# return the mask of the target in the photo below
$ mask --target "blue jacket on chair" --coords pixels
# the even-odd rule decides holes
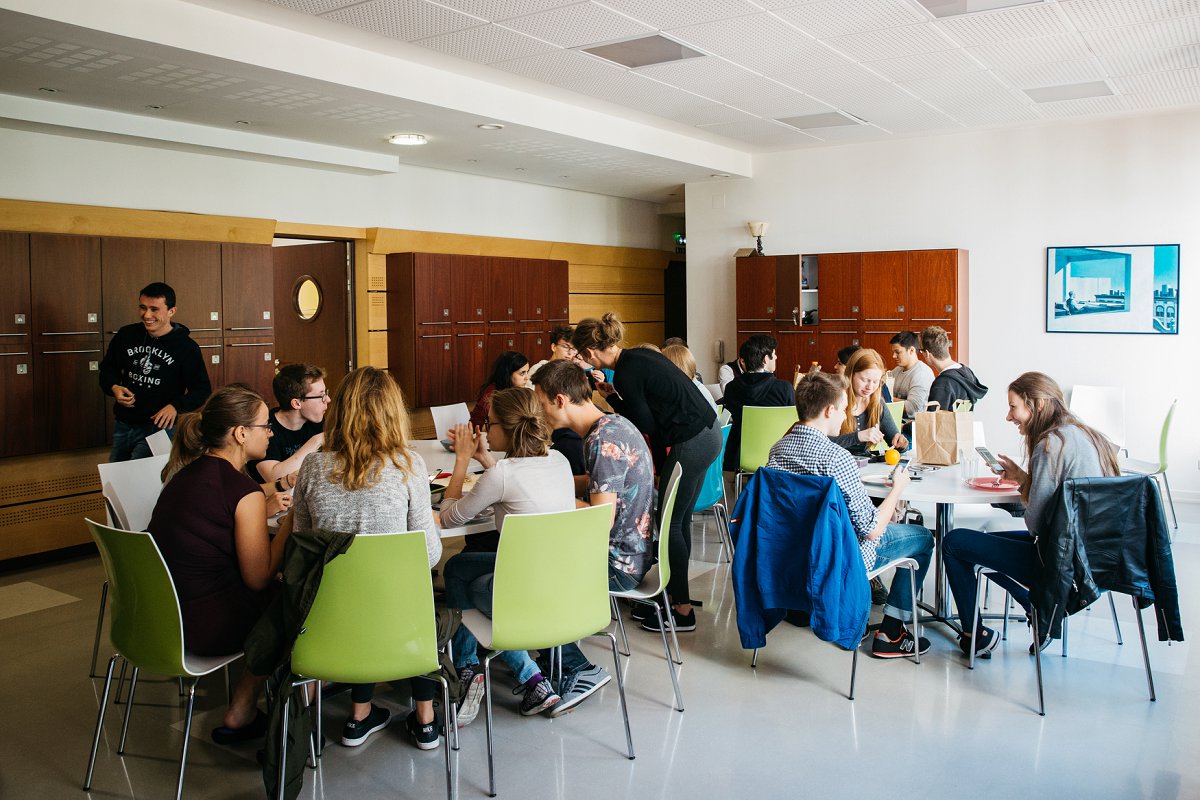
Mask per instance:
[[[788,609],[809,611],[813,632],[821,639],[849,649],[857,646],[866,628],[870,607],[870,590],[857,538],[841,492],[831,477],[803,475],[764,467],[757,471],[737,501],[729,528],[735,544],[733,574],[740,638],[744,649],[764,647],[767,633],[781,621]]]

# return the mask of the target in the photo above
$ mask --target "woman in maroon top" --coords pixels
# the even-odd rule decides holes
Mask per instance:
[[[266,526],[266,499],[259,485],[245,473],[246,462],[264,457],[271,434],[267,407],[259,395],[244,386],[230,385],[213,394],[198,412],[179,417],[173,442],[172,460],[185,464],[163,488],[148,528],[163,554],[179,596],[186,648],[197,655],[224,655],[241,649],[246,635],[258,619],[264,606],[264,592],[279,568],[291,526],[285,524],[272,542]],[[213,733],[219,744],[253,737],[261,726],[255,704],[264,679],[244,672],[222,726]]]
[[[487,422],[492,397],[497,391],[514,387],[528,387],[530,367],[528,359],[523,355],[514,351],[505,351],[495,361],[488,379],[480,390],[480,395],[470,415],[470,422],[474,428],[479,429]]]

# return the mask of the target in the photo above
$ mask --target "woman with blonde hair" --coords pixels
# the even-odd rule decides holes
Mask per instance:
[[[671,576],[668,591],[676,631],[695,631],[696,619],[689,592],[688,579],[691,548],[691,516],[708,468],[719,456],[723,439],[715,410],[705,392],[661,354],[645,349],[624,349],[621,345],[625,335],[624,326],[614,313],[606,313],[601,319],[586,318],[576,326],[572,342],[578,352],[594,367],[613,370],[612,383],[597,387],[617,413],[629,419],[649,440],[659,476],[670,475],[676,463],[682,467],[674,513],[668,532]],[[656,616],[645,616],[641,628],[659,632]],[[667,480],[659,481],[659,509],[665,508]]]
[[[293,513],[295,530],[321,530],[372,534],[424,530],[429,567],[435,566],[441,558],[441,540],[431,509],[427,467],[419,454],[409,448],[409,418],[400,389],[388,372],[372,367],[362,367],[348,374],[336,389],[326,414],[323,448],[304,459],[294,492]],[[374,685],[365,684],[351,686],[352,711],[343,729],[342,745],[357,746],[391,722],[391,711],[373,704]],[[418,677],[410,682],[415,708],[407,717],[406,727],[420,749],[437,748],[439,741],[433,706],[437,683]]]
[[[963,630],[958,643],[967,657],[973,645],[977,656],[988,654],[1000,638],[995,631],[982,625],[974,642],[970,632],[975,621],[976,584],[975,567],[981,565],[998,571],[995,577],[1030,614],[1029,584],[1035,572],[1037,553],[1034,539],[1049,521],[1053,499],[1063,481],[1072,478],[1116,476],[1120,474],[1115,447],[1103,434],[1085,424],[1069,411],[1060,387],[1047,374],[1027,371],[1008,386],[1008,419],[1023,436],[1028,471],[1006,456],[998,456],[1004,467],[1001,477],[1017,481],[1024,506],[1026,531],[988,532],[957,528],[944,537],[943,558]],[[1038,609],[1042,649],[1049,643],[1052,620],[1045,609]]]
[[[271,434],[266,403],[254,391],[237,384],[224,387],[210,396],[199,411],[179,418],[172,446],[172,460],[181,465],[176,475],[163,488],[149,522],[149,531],[161,551],[173,579],[180,603],[185,645],[190,652],[202,656],[219,656],[237,652],[265,608],[268,588],[280,566],[291,527],[285,524],[273,540],[267,535],[266,500],[260,486],[245,473],[247,462],[264,457]],[[244,672],[221,725],[212,736],[221,745],[262,736],[266,719],[255,708],[263,678]]]
[[[494,511],[496,526],[503,542],[503,521],[508,514],[566,511],[575,508],[574,481],[569,463],[562,454],[550,448],[551,428],[534,393],[524,388],[507,388],[494,393],[483,430],[475,433],[470,425],[456,425],[451,431],[456,463],[439,512],[444,526],[460,526],[489,509]],[[447,561],[444,571],[447,605],[452,608],[477,609],[490,616],[493,578],[496,559],[495,552],[463,552]],[[459,710],[459,724],[465,724],[475,718],[484,688],[484,677],[479,664],[476,639],[465,626],[460,626],[453,637],[454,662],[466,692]],[[499,657],[511,668],[523,694],[519,712],[527,717],[550,708],[561,700],[526,651],[506,651]],[[462,494],[466,476],[472,457],[486,468],[470,493]],[[506,451],[505,459],[497,461],[489,451],[493,449]]]
[[[661,353],[676,366],[702,391],[703,395],[710,402],[715,412],[717,409],[715,399],[699,380],[696,361],[690,349],[684,344],[668,344],[662,348]]]
[[[831,437],[832,441],[855,455],[865,455],[868,448],[882,442],[898,449],[906,449],[908,441],[899,430],[895,421],[887,410],[881,395],[882,378],[885,372],[884,361],[874,349],[860,348],[849,357],[844,373],[848,380],[846,395],[846,415],[839,435]]]

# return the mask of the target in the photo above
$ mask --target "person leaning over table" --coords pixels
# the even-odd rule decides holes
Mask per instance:
[[[903,450],[908,447],[908,439],[903,436],[885,405],[881,390],[881,381],[884,371],[883,361],[877,352],[868,348],[860,348],[851,355],[845,369],[848,382],[845,394],[845,414],[839,431],[831,437],[832,441],[857,456],[866,455],[868,448],[884,441],[888,446]]]
[[[1024,518],[1027,531],[987,532],[959,528],[946,535],[941,552],[963,632],[959,639],[960,648],[967,657],[972,646],[971,630],[976,612],[976,564],[998,571],[994,578],[1030,614],[1029,586],[1038,556],[1034,538],[1049,521],[1053,499],[1062,483],[1069,478],[1115,476],[1120,474],[1114,445],[1103,434],[1088,426],[1068,410],[1061,388],[1048,376],[1039,372],[1026,372],[1008,386],[1008,411],[1006,419],[1014,424],[1023,437],[1029,470],[1022,469],[1009,456],[998,456],[1004,467],[1001,477],[1019,482],[1020,495],[1027,508]],[[987,656],[996,645],[1000,635],[982,624],[974,644],[976,656]],[[1050,640],[1051,622],[1039,608],[1039,628],[1043,650]]]
[[[534,377],[534,393],[551,425],[570,428],[583,438],[588,485],[582,505],[612,504],[613,512],[609,541],[608,571],[610,591],[625,591],[637,587],[644,578],[652,563],[655,528],[653,523],[654,477],[651,454],[642,434],[630,421],[616,414],[606,414],[593,402],[591,388],[580,372],[558,364],[549,364]],[[589,662],[576,643],[561,647],[563,677],[561,702],[550,711],[551,717],[570,710],[611,680],[608,671]]]
[[[923,526],[890,522],[910,478],[906,471],[896,471],[888,494],[877,509],[864,490],[856,462],[849,452],[833,443],[834,434],[841,429],[845,414],[846,381],[843,376],[815,372],[801,380],[796,390],[796,405],[799,422],[771,448],[766,466],[801,474],[832,477],[843,495],[851,522],[858,538],[865,572],[885,562],[904,557],[913,557],[917,562],[916,586],[922,585],[930,563],[934,545],[932,533]],[[925,637],[915,638],[905,624],[913,619],[914,600],[908,576],[898,572],[892,582],[883,611],[884,617],[872,640],[871,655],[878,658],[897,658],[911,656],[918,647],[922,655],[931,645]]]
[[[295,529],[375,534],[423,530],[430,569],[437,564],[441,556],[441,537],[432,515],[427,468],[421,456],[408,446],[410,435],[409,416],[400,390],[388,371],[365,366],[349,373],[339,384],[326,413],[324,447],[303,460],[294,492],[293,514]],[[374,684],[356,684],[351,687],[351,712],[343,728],[341,744],[352,747],[363,744],[369,736],[386,727],[391,720],[391,711],[373,704]],[[420,750],[437,748],[440,735],[434,717],[433,700],[440,684],[423,676],[409,681],[415,708],[406,718],[406,728]]]
[[[623,349],[624,327],[616,314],[608,313],[599,319],[589,317],[577,324],[573,337],[574,346],[593,366],[613,369],[613,383],[602,385],[599,389],[616,412],[625,417],[647,436],[661,475],[669,475],[677,462],[682,468],[675,510],[668,534],[671,576],[669,590],[676,631],[695,631],[696,619],[689,592],[688,579],[691,548],[691,524],[692,512],[709,466],[719,455],[723,438],[717,420],[717,414],[698,388],[664,356],[648,349]],[[646,618],[641,629],[658,632],[657,619]],[[659,509],[665,506],[666,481],[659,481]]]
[[[455,454],[454,469],[441,503],[440,516],[444,526],[460,527],[490,508],[502,540],[506,515],[566,511],[575,509],[574,481],[569,463],[561,453],[550,449],[550,428],[532,391],[515,387],[495,392],[482,433],[462,423],[449,431]],[[477,609],[490,617],[496,552],[462,552],[449,559],[444,568],[447,606],[458,609]],[[459,709],[458,722],[465,725],[476,717],[484,689],[484,677],[477,654],[478,640],[464,624],[457,629],[452,640],[455,665],[466,692]],[[498,657],[510,667],[524,693],[519,706],[521,715],[532,716],[554,706],[561,699],[526,651],[505,651]],[[464,495],[462,490],[472,457],[486,468],[471,492]],[[507,454],[500,462],[491,456],[490,447]],[[563,360],[562,364],[583,379],[583,371]]]
[[[529,361],[523,354],[513,351],[506,351],[497,356],[487,380],[481,388],[479,397],[470,414],[470,423],[478,429],[487,421],[491,399],[495,392],[508,388],[523,388],[528,386]]]
[[[264,455],[271,434],[266,403],[250,389],[234,383],[211,395],[199,411],[179,417],[171,457],[182,467],[163,488],[150,519],[149,532],[162,553],[178,594],[186,649],[197,656],[219,656],[237,652],[265,609],[271,582],[281,564],[291,527],[286,521],[272,540],[268,535],[265,498],[259,485],[244,472],[248,461]],[[211,733],[217,744],[228,744],[262,737],[267,719],[255,707],[265,678],[243,671],[221,725]]]

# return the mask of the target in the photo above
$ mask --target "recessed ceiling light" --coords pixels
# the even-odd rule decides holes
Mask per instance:
[[[478,159],[467,159],[467,163],[478,163]]]
[[[775,120],[782,123],[801,130],[807,130],[825,128],[859,125],[863,123],[856,118],[835,111],[785,118]]]
[[[245,126],[249,126],[251,124],[249,121],[243,120],[238,120],[237,119],[236,124]]]
[[[485,123],[483,124],[478,124],[477,127],[479,129],[489,131],[501,130],[505,127],[503,124],[497,123]]]
[[[1062,101],[1107,96],[1114,94],[1104,80],[1027,89],[1023,91],[1036,102],[1041,103]]]
[[[561,179],[565,179],[569,178],[569,175],[560,175],[559,178]]]
[[[937,18],[943,18],[989,11],[1027,5],[1043,4],[1044,0],[916,0]]]
[[[149,110],[161,110],[164,106],[153,104],[147,105],[144,107]]]
[[[516,169],[515,167],[515,171],[526,171],[526,168],[521,167],[517,167]]]
[[[715,178],[729,178],[731,175],[724,173],[715,173],[710,175],[710,177]]]
[[[61,90],[55,88],[47,87],[40,87],[39,90],[40,92],[49,93],[57,93]]]
[[[416,133],[403,133],[393,135],[387,140],[392,144],[406,146],[418,146],[427,144],[427,140],[424,135]]]
[[[629,68],[635,68],[704,56],[702,53],[659,35],[655,34],[625,41],[586,48],[582,51]]]

